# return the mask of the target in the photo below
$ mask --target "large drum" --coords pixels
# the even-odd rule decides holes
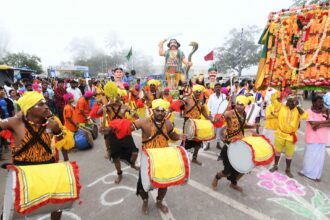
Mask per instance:
[[[75,133],[74,137],[75,141],[75,145],[77,149],[81,150],[85,150],[89,149],[93,147],[93,139],[92,135],[90,131],[82,127],[81,128],[80,127],[76,133]]]
[[[165,188],[171,186],[180,185],[184,184],[188,181],[190,173],[190,165],[188,155],[183,147],[177,146],[179,147],[171,147],[148,149],[143,149],[141,157],[141,179],[144,190],[147,192],[155,188]]]
[[[3,215],[3,220],[20,219],[24,219],[24,215],[29,217],[54,212],[54,211],[71,209],[74,201],[79,199],[80,188],[77,165],[73,162],[68,162],[66,163],[58,163],[42,165],[24,166],[10,166],[7,178],[6,189],[4,198]]]
[[[273,161],[275,154],[274,146],[270,142],[270,141],[263,136],[248,136],[250,137],[245,137],[230,144],[228,148],[228,157],[231,164],[234,169],[241,173],[247,173],[251,171],[255,166],[268,165]]]
[[[186,136],[188,140],[202,141],[206,141],[214,139],[215,135],[214,128],[213,124],[208,120],[188,119],[185,123],[184,129],[184,133]]]
[[[223,114],[227,109],[229,104],[229,101],[227,99],[223,99],[223,101],[219,104],[217,113],[219,114]]]

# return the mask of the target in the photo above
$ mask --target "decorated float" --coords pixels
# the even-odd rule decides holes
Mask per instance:
[[[329,89],[330,83],[330,28],[329,3],[320,5],[316,4],[284,10],[277,12],[273,12],[269,14],[267,25],[260,38],[259,43],[264,45],[256,79],[256,87],[260,89],[271,86],[283,89],[290,86],[292,89],[313,90]]]

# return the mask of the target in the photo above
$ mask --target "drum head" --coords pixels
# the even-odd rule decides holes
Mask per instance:
[[[148,168],[149,170],[148,163],[148,158],[144,151],[142,151],[141,157],[140,168],[141,176],[141,180],[143,188],[146,192],[150,191],[152,188],[148,173]]]
[[[219,106],[217,114],[218,113],[219,114],[223,114],[227,109],[229,103],[228,100],[223,100]]]
[[[188,140],[190,140],[194,139],[195,135],[195,125],[193,120],[189,119],[185,122],[184,130],[185,131],[183,131],[186,136]]]
[[[244,142],[239,140],[235,142],[230,144],[227,152],[229,160],[233,168],[240,173],[247,173],[251,171],[254,167],[255,166],[253,162],[252,153],[250,147]]]

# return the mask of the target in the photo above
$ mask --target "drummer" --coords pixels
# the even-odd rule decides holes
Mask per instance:
[[[139,169],[135,165],[136,160],[138,155],[138,150],[135,145],[135,144],[131,135],[129,135],[122,139],[118,139],[115,133],[108,133],[104,135],[105,142],[109,156],[109,159],[112,159],[115,165],[117,172],[118,177],[115,181],[116,185],[120,183],[122,179],[122,173],[120,160],[126,162],[131,165],[132,168]],[[125,90],[118,89],[118,94],[115,101],[110,100],[110,102],[98,110],[97,114],[102,115],[105,110],[107,123],[109,125],[113,120],[118,119],[126,119],[126,112],[132,115],[136,118],[138,118],[137,114],[133,111],[132,111],[128,105],[122,104],[124,98],[126,94]]]
[[[237,181],[244,175],[236,171],[231,165],[227,155],[228,146],[233,140],[238,139],[242,139],[244,136],[244,128],[253,128],[256,126],[250,126],[246,124],[246,118],[245,107],[248,105],[249,101],[247,97],[243,95],[236,97],[236,104],[233,110],[227,111],[224,115],[226,123],[226,126],[223,131],[224,142],[225,144],[222,149],[221,156],[223,160],[224,170],[218,172],[213,180],[212,185],[213,188],[216,189],[219,180],[223,177],[227,177],[228,180],[231,181],[230,187],[240,192],[244,190],[237,185]],[[260,125],[255,125],[258,126]]]
[[[53,137],[55,136],[57,141],[61,140],[64,137],[62,131],[58,123],[50,117],[52,113],[50,111],[42,94],[38,92],[25,92],[23,96],[17,101],[22,111],[17,114],[13,117],[4,120],[0,120],[0,130],[9,129],[13,134],[15,142],[15,146],[12,153],[13,164],[21,166],[28,165],[33,165],[55,163],[56,159],[51,144]],[[54,220],[61,219],[61,212],[59,211],[51,213],[51,219]],[[68,159],[66,151],[62,151],[64,158]]]
[[[207,113],[204,104],[201,100],[200,98],[203,91],[204,91],[204,87],[201,85],[194,85],[192,89],[193,92],[192,95],[184,97],[182,101],[182,106],[184,109],[184,123],[183,127],[185,127],[185,124],[187,120],[192,119],[201,119],[201,115],[202,115],[206,118],[204,119],[212,120],[212,119]],[[202,141],[187,140],[184,147],[188,149],[194,148],[194,150],[192,162],[197,164],[202,166],[201,162],[197,160],[198,152],[202,145]]]
[[[142,129],[142,144],[144,148],[160,148],[169,147],[168,140],[178,140],[183,139],[183,134],[181,136],[174,132],[174,128],[172,123],[166,119],[166,115],[170,104],[162,99],[157,99],[152,102],[152,113],[153,113],[150,117],[133,122],[132,130]],[[148,192],[144,191],[141,180],[141,173],[137,184],[137,195],[140,195],[143,201],[142,209],[143,213],[148,214],[149,210],[148,205]],[[168,208],[162,203],[167,191],[167,188],[158,188],[158,194],[156,204],[159,209],[164,213],[168,213]]]

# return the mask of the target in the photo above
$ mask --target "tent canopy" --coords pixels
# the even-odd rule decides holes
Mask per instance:
[[[0,65],[0,70],[5,70],[14,69],[12,67],[5,65]]]

